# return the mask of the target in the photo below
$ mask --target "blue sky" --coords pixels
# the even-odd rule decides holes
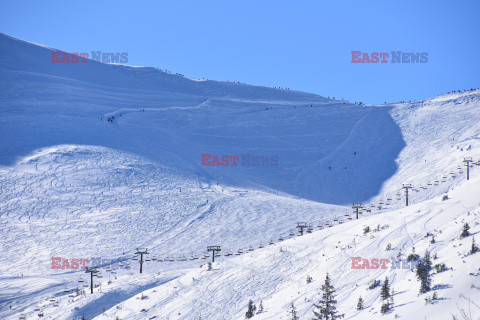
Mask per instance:
[[[89,52],[95,50],[106,52],[128,52],[128,64],[160,67],[192,77],[245,82],[256,85],[277,86],[367,103],[378,103],[428,98],[452,90],[480,87],[480,1],[308,1],[67,1],[17,1],[0,1],[0,31],[18,38],[72,52]],[[428,51],[428,63],[405,64],[351,64],[351,50],[369,53],[398,51],[415,53]]]

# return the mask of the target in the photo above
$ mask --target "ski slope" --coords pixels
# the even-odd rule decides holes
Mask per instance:
[[[452,314],[460,318],[462,309],[473,315],[472,319],[480,319],[480,253],[468,255],[472,240],[471,236],[460,240],[461,227],[466,221],[472,227],[471,232],[478,235],[480,228],[480,180],[478,176],[475,180],[456,189],[449,193],[450,199],[443,202],[439,197],[407,208],[365,218],[361,222],[353,221],[248,253],[241,257],[217,263],[211,272],[203,268],[192,271],[168,283],[142,292],[148,299],[140,299],[140,293],[94,319],[151,319],[155,317],[162,319],[211,319],[243,319],[249,298],[257,304],[262,300],[264,311],[254,316],[254,319],[287,319],[287,311],[291,302],[295,304],[300,319],[311,319],[314,302],[318,301],[325,276],[328,271],[337,290],[339,310],[345,314],[345,319],[390,319],[398,315],[404,319],[452,319]],[[424,298],[433,294],[418,295],[420,284],[412,270],[386,269],[360,270],[352,269],[351,257],[391,259],[401,253],[403,257],[412,252],[412,247],[421,255],[427,250],[438,257],[432,264],[444,263],[451,269],[434,275],[432,287],[438,294],[440,300],[430,304],[425,303]],[[395,291],[394,302],[396,306],[392,312],[385,316],[380,313],[380,288],[367,289],[372,280],[384,280],[387,276]],[[365,310],[356,311],[357,302],[360,295],[364,300]],[[373,230],[380,225],[380,231],[364,234],[363,227],[368,225]],[[434,235],[436,242],[432,245],[430,237],[426,237],[427,231]],[[310,276],[315,280],[306,285],[306,276]],[[385,250],[389,242],[393,249]]]
[[[20,159],[41,148],[68,144],[101,146],[142,156],[160,165],[179,170],[182,175],[209,184],[220,183],[238,187],[246,187],[281,193],[329,204],[347,204],[353,201],[363,201],[377,194],[386,178],[391,177],[396,169],[395,159],[404,145],[400,130],[388,112],[390,108],[360,107],[345,101],[334,101],[313,94],[217,81],[196,81],[150,68],[136,68],[119,65],[111,65],[90,61],[86,63],[51,63],[51,49],[37,46],[3,35],[0,39],[0,52],[3,58],[0,65],[2,71],[1,122],[3,141],[0,151],[0,164],[12,166]],[[201,163],[201,154],[248,156],[278,157],[278,166],[203,167]],[[382,155],[376,150],[387,148]],[[362,139],[374,135],[378,139]],[[114,122],[105,121],[114,115]],[[363,188],[357,188],[361,181]]]
[[[340,293],[339,303],[350,318],[357,315],[351,310],[357,299],[353,287],[376,275],[348,271],[348,254],[380,255],[386,242],[398,241],[398,248],[409,249],[430,229],[445,229],[452,220],[475,219],[466,210],[478,213],[478,180],[464,185],[465,175],[461,168],[464,156],[480,160],[480,94],[478,90],[448,95],[412,103],[363,106],[306,93],[218,81],[196,81],[152,68],[112,65],[91,61],[84,64],[51,64],[51,49],[0,34],[0,200],[0,288],[0,317],[37,317],[41,310],[47,319],[69,319],[84,316],[142,319],[156,315],[173,319],[194,319],[199,316],[209,319],[242,319],[248,299],[264,299],[266,310],[258,319],[284,319],[289,302],[295,302],[304,317],[311,316],[311,300],[318,296],[320,280],[328,268]],[[87,277],[81,271],[51,270],[51,257],[101,257],[129,262],[136,247],[147,247],[152,255],[175,260],[164,263],[146,263],[147,275],[138,278],[135,265],[117,274],[105,273],[103,286],[92,296],[68,297],[80,285],[78,277]],[[210,167],[201,165],[201,154],[277,157],[279,165]],[[213,272],[199,268],[207,259],[189,260],[203,255],[207,245],[221,245],[225,252],[256,250],[233,258],[223,256]],[[369,220],[373,225],[387,223],[391,226],[347,251],[346,247]],[[466,289],[471,279],[453,268],[459,286],[445,289],[451,300],[438,302],[450,308],[460,289]],[[403,316],[426,309],[412,302],[414,294],[407,289],[397,297],[406,306],[396,309]],[[327,228],[265,248],[268,243],[290,238],[300,220],[308,223],[314,229]],[[352,202],[364,202],[370,210],[361,212],[367,217],[357,221],[347,220]],[[412,183],[418,191],[412,191],[409,200],[419,208],[403,210],[402,183]],[[448,232],[438,248],[445,258],[452,252],[456,229]],[[454,207],[435,198],[454,189],[457,193]],[[428,221],[442,209],[452,214],[437,224]],[[148,289],[149,298],[139,304],[136,295]],[[309,271],[316,281],[305,287],[303,281]],[[378,297],[371,293],[365,301],[377,307]],[[326,228],[335,219],[346,222],[342,225]],[[391,272],[395,289],[401,276]],[[327,261],[311,267],[323,257]],[[398,286],[407,286],[403,277]]]

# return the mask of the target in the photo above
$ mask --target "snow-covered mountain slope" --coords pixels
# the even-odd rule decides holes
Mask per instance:
[[[480,252],[469,254],[473,236],[459,239],[464,222],[471,226],[470,232],[479,240],[480,226],[480,177],[476,171],[476,179],[449,192],[449,199],[444,201],[439,197],[402,209],[349,222],[248,253],[240,257],[216,263],[212,271],[207,271],[205,267],[190,272],[170,282],[148,290],[112,308],[94,319],[151,319],[155,317],[161,319],[235,319],[243,319],[250,298],[258,305],[261,300],[265,310],[255,315],[253,319],[287,319],[287,312],[291,303],[295,304],[300,319],[310,319],[313,315],[313,303],[319,300],[324,278],[328,272],[337,291],[338,309],[348,319],[391,319],[397,315],[404,319],[451,319],[454,314],[460,319],[462,310],[474,317],[467,319],[480,319]],[[433,265],[445,263],[447,270],[439,273],[433,271],[432,292],[419,295],[420,283],[411,269],[392,269],[392,263],[387,263],[388,269],[352,269],[352,258],[403,260],[413,251],[422,256],[427,249],[431,253]],[[394,290],[394,309],[385,316],[380,313],[380,287],[371,290],[367,287],[375,280],[383,281],[387,277]],[[432,296],[436,290],[439,300],[426,304],[424,298]],[[356,310],[358,299],[362,296],[365,309],[361,311]],[[372,231],[365,233],[364,226],[369,226]],[[314,281],[307,284],[306,279],[309,275]],[[390,243],[391,249],[385,250]]]
[[[401,207],[404,200],[396,195],[403,182],[411,182],[418,191],[411,192],[411,202],[428,207],[432,202],[421,203],[462,184],[465,175],[458,167],[466,155],[480,160],[480,94],[478,90],[445,96],[414,103],[373,106],[360,106],[301,92],[214,81],[195,81],[155,69],[103,64],[92,61],[82,64],[51,63],[51,49],[0,34],[0,202],[0,273],[0,302],[0,318],[25,312],[37,316],[36,306],[41,306],[47,317],[95,316],[137,293],[165,282],[157,301],[173,317],[178,303],[176,291],[164,290],[206,261],[180,261],[146,265],[148,276],[136,281],[127,271],[112,277],[114,290],[69,303],[63,289],[75,289],[81,272],[52,270],[50,257],[130,259],[136,247],[148,247],[152,254],[182,260],[183,256],[202,255],[207,245],[221,245],[224,251],[248,250],[289,235],[299,221],[305,221],[316,229],[319,223],[344,217],[351,212],[350,202],[366,202],[371,215]],[[239,166],[202,166],[202,154],[239,156]],[[233,299],[225,286],[229,316],[234,318],[244,312],[243,292]],[[189,303],[187,298],[184,306],[209,315],[212,309],[200,302]],[[265,165],[243,165],[242,158],[249,155],[262,157]],[[239,272],[243,257],[223,262]],[[288,285],[282,274],[271,271],[271,277],[278,277],[278,286]],[[199,288],[193,280],[184,290],[193,294]],[[313,248],[301,248],[305,252],[328,249],[315,242]],[[62,313],[51,302],[53,296],[62,302]],[[364,221],[347,224],[361,230]],[[278,310],[271,313],[273,319],[284,310],[280,304]],[[258,292],[268,293],[271,288],[268,284]],[[183,318],[190,319],[192,314],[181,313]],[[279,160],[275,166],[264,161]],[[268,265],[271,261],[253,260]],[[151,305],[152,312],[160,311]]]
[[[474,179],[450,191],[446,201],[439,197],[398,210],[366,217],[288,240],[214,263],[213,270],[208,271],[205,264],[199,268],[190,264],[190,270],[178,270],[181,262],[177,264],[175,272],[168,270],[168,263],[151,261],[146,264],[150,272],[144,275],[133,273],[95,280],[102,285],[91,295],[61,294],[50,296],[23,310],[23,314],[34,320],[40,311],[48,319],[67,319],[98,314],[94,319],[244,319],[248,300],[253,300],[258,307],[261,301],[264,311],[256,314],[253,319],[288,319],[287,312],[291,303],[295,304],[300,319],[311,319],[314,302],[319,300],[324,277],[328,272],[337,291],[338,309],[348,319],[452,319],[453,315],[460,319],[464,313],[470,316],[465,319],[480,319],[480,252],[470,254],[473,237],[480,233],[480,176],[476,168]],[[407,262],[405,257],[414,252],[422,256],[427,249],[430,253],[435,271],[437,265],[445,264],[447,270],[440,272],[432,271],[432,292],[419,294],[420,283],[411,269],[393,269],[392,260]],[[381,314],[380,287],[368,288],[374,280],[384,281],[387,277],[394,291],[394,309],[385,315]],[[389,259],[386,269],[352,269],[353,257],[371,260]],[[18,278],[24,289],[30,284],[38,284],[39,278]],[[460,238],[464,223],[470,224],[470,236]],[[364,299],[364,310],[356,310],[357,302],[360,296]],[[431,298],[435,291],[438,299],[427,304],[424,298]],[[312,282],[306,283],[307,277],[312,277]],[[54,284],[59,285],[59,281],[51,280]],[[367,225],[371,231],[364,232]]]
[[[85,63],[51,63],[51,49],[36,46],[1,34],[0,43],[2,82],[0,123],[3,142],[0,146],[0,164],[11,166],[21,157],[43,147],[67,144],[102,146],[139,155],[165,166],[179,169],[183,175],[210,184],[218,182],[238,187],[246,187],[284,193],[324,203],[347,204],[353,201],[363,201],[377,194],[386,178],[392,176],[396,169],[395,160],[404,145],[399,128],[388,113],[389,108],[362,107],[301,92],[267,88],[229,82],[207,81],[195,81],[150,68],[135,68],[118,65],[109,65],[92,61]],[[278,165],[245,165],[221,167],[206,167],[201,165],[201,154],[238,156],[240,164],[243,156],[276,157]],[[114,115],[114,122],[106,121]],[[373,135],[376,139],[364,139]]]
[[[398,169],[393,177],[387,180],[379,194],[388,194],[393,189],[401,187],[401,183],[410,183],[417,188],[422,187],[429,188],[419,192],[414,192],[412,199],[419,201],[431,198],[439,194],[440,190],[446,191],[453,186],[458,185],[465,175],[465,169],[462,160],[466,157],[480,158],[480,90],[451,94],[413,103],[396,104],[390,113],[395,121],[401,128],[402,136],[406,144],[396,160]],[[461,175],[462,179],[458,180],[451,177]]]

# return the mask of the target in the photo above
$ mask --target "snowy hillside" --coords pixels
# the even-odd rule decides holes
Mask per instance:
[[[328,270],[338,291],[339,308],[349,317],[380,317],[378,291],[364,291],[368,282],[388,275],[396,291],[394,313],[410,320],[419,315],[441,318],[433,309],[460,315],[458,294],[479,285],[477,277],[467,275],[478,271],[479,254],[461,258],[456,251],[464,254],[472,238],[457,240],[463,221],[469,222],[473,233],[479,232],[480,183],[476,164],[480,159],[480,90],[463,92],[412,103],[371,106],[360,106],[311,94],[228,82],[193,80],[152,68],[112,65],[91,61],[75,64],[51,63],[51,49],[0,34],[0,235],[0,317],[37,319],[39,313],[50,319],[93,318],[149,319],[155,316],[161,319],[243,319],[248,299],[263,300],[266,311],[254,317],[260,319],[285,319],[289,303],[295,302],[302,319],[312,316],[312,303],[317,297],[325,274]],[[422,254],[427,247],[452,269],[433,278],[442,299],[430,307],[417,297],[417,280],[410,270],[350,270],[350,256],[383,257],[409,252],[413,246]],[[76,289],[84,290],[88,276],[81,270],[53,270],[51,257],[76,258],[102,257],[131,264],[131,269],[112,271],[102,268],[101,286],[91,295],[76,294]],[[238,166],[202,166],[204,155],[238,157]],[[145,263],[145,275],[138,276],[138,262],[130,260],[137,247],[149,248],[151,260]],[[206,246],[222,245],[222,252],[212,271],[206,271]],[[465,184],[464,157],[473,157],[472,180]],[[411,183],[410,201],[413,205],[405,210],[402,183]],[[364,202],[359,221],[353,220],[351,202]],[[369,307],[359,314],[353,309],[360,293]],[[307,222],[309,235],[298,238],[297,222]],[[363,227],[389,224],[381,231],[363,235]],[[436,235],[435,246],[422,238],[428,231]],[[306,286],[304,279],[308,274],[315,280]],[[442,202],[439,197],[448,192],[451,199]],[[392,243],[392,252],[385,252],[386,243]],[[468,296],[479,297],[473,288]],[[136,299],[143,293],[148,299]]]
[[[0,164],[10,166],[23,157],[40,148],[66,144],[102,146],[140,155],[159,164],[180,170],[182,175],[210,184],[218,182],[238,187],[247,187],[285,193],[325,203],[347,204],[353,201],[363,201],[377,194],[383,182],[396,171],[395,160],[404,145],[399,128],[388,113],[389,108],[361,107],[342,101],[334,101],[312,94],[232,83],[212,81],[195,81],[150,68],[137,68],[93,62],[72,64],[64,63],[51,63],[51,50],[33,45],[2,35],[0,39],[0,68],[2,72],[1,123],[4,142],[0,147]],[[277,157],[277,166],[201,167],[201,154],[239,156]],[[374,134],[377,139],[364,139]],[[319,178],[315,182],[310,179],[314,175]],[[377,153],[378,149],[384,149],[383,154]],[[112,115],[116,120],[108,122]]]
[[[461,316],[462,310],[473,315],[472,319],[480,319],[480,252],[470,256],[472,236],[459,240],[463,224],[468,222],[474,235],[480,233],[480,180],[477,176],[475,181],[461,186],[450,193],[447,201],[436,198],[411,207],[365,218],[360,222],[350,222],[298,238],[294,238],[215,265],[214,270],[208,271],[204,268],[192,271],[172,281],[141,293],[148,299],[140,299],[140,294],[118,305],[95,319],[151,319],[155,316],[161,319],[195,319],[200,316],[204,319],[243,319],[249,299],[253,299],[258,306],[261,300],[265,311],[256,315],[253,319],[287,319],[287,311],[291,302],[295,304],[300,319],[311,319],[314,303],[318,301],[325,276],[328,271],[338,292],[339,310],[346,315],[345,319],[389,319],[397,315],[404,319],[452,319],[452,315]],[[388,264],[389,269],[352,269],[351,257],[360,257],[368,259],[405,259],[414,250],[422,256],[426,249],[432,254],[434,265],[445,263],[448,270],[433,275],[433,290],[428,294],[418,295],[420,284],[415,275],[410,269],[392,269],[392,263]],[[371,290],[367,287],[375,280],[383,281],[387,276],[394,289],[394,310],[386,317],[380,313],[380,287]],[[426,305],[424,298],[432,296],[436,290],[439,300]],[[360,295],[363,299],[365,309],[361,311],[355,310]],[[364,234],[364,226],[369,226],[372,231]],[[307,285],[306,280],[309,275],[314,281]],[[385,250],[390,243],[392,250]],[[436,243],[430,243],[433,235]]]

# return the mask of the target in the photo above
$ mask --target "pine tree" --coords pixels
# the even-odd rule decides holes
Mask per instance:
[[[368,289],[372,290],[380,285],[381,281],[380,280],[376,280],[376,279],[369,285]]]
[[[381,288],[381,293],[380,293],[382,300],[387,300],[390,296],[390,287],[388,278],[386,277]]]
[[[463,227],[462,234],[461,232],[460,238],[464,238],[470,235],[469,229],[471,228],[469,227],[468,223],[465,223]]]
[[[479,249],[475,242],[475,238],[473,236],[472,239],[472,244],[470,254],[473,254],[477,252],[478,250],[479,252]]]
[[[336,309],[337,300],[335,300],[335,290],[333,286],[330,282],[330,277],[327,273],[324,285],[323,284],[321,288],[323,292],[322,297],[319,301],[318,304],[314,304],[315,309],[313,312],[315,317],[314,319],[330,320],[334,320],[339,319],[344,317],[343,313],[340,315]]]
[[[432,263],[429,251],[427,249],[424,255],[424,260],[428,270],[430,271],[432,268]]]
[[[430,255],[428,251],[426,251],[424,258],[419,263],[417,266],[416,272],[417,276],[421,283],[420,289],[420,293],[422,294],[427,292],[431,290],[431,277],[430,273],[429,273],[432,267],[432,263],[430,259]]]
[[[388,313],[393,307],[394,303],[393,299],[394,291],[392,287],[391,292],[388,293],[388,297],[387,299],[383,301],[381,308],[381,313],[384,314]]]
[[[391,290],[389,300],[389,309],[392,309],[394,305],[394,293],[395,293],[393,288],[391,288]]]
[[[289,320],[299,320],[296,309],[293,302],[292,302],[290,306],[290,308],[288,312]]]
[[[360,295],[357,305],[357,310],[363,310],[364,306],[363,305],[363,300],[361,296]]]
[[[390,303],[388,301],[384,301],[382,304],[381,309],[381,313],[384,314],[385,314],[390,311]]]
[[[246,318],[248,319],[253,317],[255,313],[256,309],[256,307],[251,299],[250,301],[249,299],[248,305],[248,309],[245,315]]]
[[[257,314],[258,314],[264,311],[263,302],[263,300],[261,300],[258,308]]]
[[[370,232],[370,227],[369,226],[365,226],[363,230],[365,235],[366,234],[369,232]]]

